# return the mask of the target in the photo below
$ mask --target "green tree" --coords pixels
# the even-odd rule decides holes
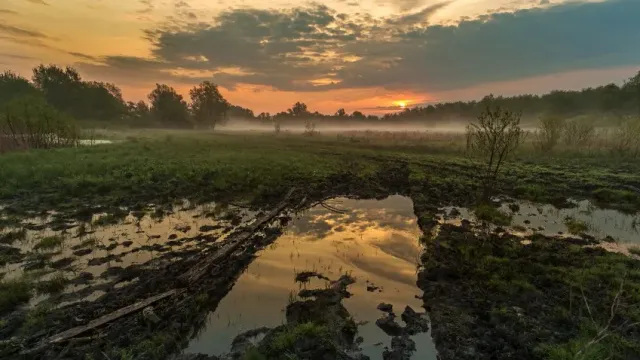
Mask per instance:
[[[230,105],[223,97],[220,93],[216,85],[208,81],[205,81],[190,90],[191,106],[191,110],[195,121],[198,126],[209,126],[213,128],[225,119],[229,110]]]
[[[33,69],[33,82],[36,87],[42,91],[46,100],[53,106],[59,110],[73,114],[73,107],[81,103],[80,94],[82,90],[82,82],[80,76],[76,70],[70,67],[63,69],[55,65],[41,65]]]
[[[5,71],[4,73],[0,73],[0,108],[12,100],[20,97],[33,96],[37,96],[42,95],[27,79],[9,71]]]
[[[172,127],[186,127],[191,125],[187,103],[184,101],[183,96],[177,93],[175,89],[167,85],[161,84],[156,84],[156,88],[147,96],[151,104],[150,109],[151,114],[155,120],[163,126]]]

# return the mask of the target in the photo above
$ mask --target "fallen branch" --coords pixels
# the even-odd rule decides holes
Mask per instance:
[[[268,213],[256,219],[250,226],[228,236],[227,239],[227,244],[211,256],[204,259],[178,278],[184,284],[191,284],[197,282],[203,277],[207,275],[214,266],[220,261],[228,257],[245,243],[245,241],[251,237],[256,230],[274,218],[285,209],[289,202],[291,196],[295,190],[293,187],[286,195],[282,202]]]
[[[113,321],[124,316],[142,309],[158,301],[183,291],[181,290],[174,289],[151,297],[120,309],[92,321],[85,325],[72,328],[49,338],[44,341],[43,345],[59,343],[69,339],[100,326]]]

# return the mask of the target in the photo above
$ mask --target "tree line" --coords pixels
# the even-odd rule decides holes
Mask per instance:
[[[288,109],[274,114],[263,112],[257,115],[252,110],[231,104],[222,96],[216,84],[206,80],[190,90],[188,101],[172,87],[165,84],[159,84],[148,94],[147,101],[129,102],[124,100],[120,89],[112,83],[83,80],[77,71],[70,67],[63,68],[55,65],[40,65],[34,69],[30,80],[9,71],[0,74],[0,107],[18,98],[41,98],[58,111],[81,121],[90,120],[94,121],[126,123],[131,126],[157,126],[173,128],[188,127],[211,128],[231,118],[255,119],[264,122],[276,123],[312,119],[319,122],[370,121],[400,121],[440,122],[476,118],[482,111],[486,98],[479,101],[468,101],[448,102],[408,108],[381,116],[366,115],[359,111],[348,113],[342,108],[330,115],[309,110],[305,103],[297,102]],[[640,72],[620,85],[611,84],[575,91],[555,91],[542,95],[523,95],[508,97],[490,95],[492,102],[498,106],[530,116],[549,115],[572,117],[588,114],[609,114],[621,117],[640,114]]]

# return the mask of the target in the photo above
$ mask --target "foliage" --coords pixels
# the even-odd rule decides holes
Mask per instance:
[[[62,236],[56,235],[52,235],[54,236],[48,236],[41,239],[38,243],[34,245],[33,249],[37,251],[38,250],[51,250],[61,246],[64,242],[64,238]]]
[[[638,118],[630,118],[623,121],[620,126],[616,128],[613,134],[612,151],[618,154],[633,156],[637,156],[640,155],[640,117]]]
[[[22,229],[20,230],[10,231],[5,233],[1,233],[0,236],[0,244],[5,244],[10,245],[14,243],[15,241],[20,240],[24,240],[26,237],[26,229]]]
[[[310,119],[309,119],[305,122],[305,126],[304,135],[309,136],[314,136],[316,133],[316,129],[315,131],[316,126],[315,122],[314,122]]]
[[[39,91],[26,79],[10,71],[5,71],[4,73],[0,73],[0,108],[12,100],[26,96],[35,97],[40,95]]]
[[[566,145],[573,146],[583,146],[588,145],[594,138],[596,134],[596,130],[594,124],[588,120],[580,119],[576,119],[571,121],[566,122],[564,126],[564,141]]]
[[[486,107],[484,111],[478,118],[478,124],[472,123],[467,129],[467,133],[468,145],[472,151],[482,157],[485,162],[485,167],[483,177],[483,192],[482,196],[483,200],[488,200],[495,187],[499,172],[504,162],[519,145],[523,137],[523,133],[520,127],[520,114],[500,107],[493,104],[493,97],[488,97],[485,101]]]
[[[301,117],[308,116],[309,112],[306,104],[300,102],[296,102],[292,107],[292,108],[288,109],[288,114],[295,117]]]
[[[299,339],[308,337],[317,340],[325,339],[329,336],[329,332],[326,326],[320,325],[310,322],[287,327],[285,330],[276,335],[272,341],[268,345],[269,354],[282,354],[288,352],[292,352],[294,346]]]
[[[63,68],[53,65],[41,65],[33,69],[33,83],[41,92],[48,103],[58,110],[79,119],[88,120],[112,120],[120,117],[126,113],[126,107],[120,89],[109,83],[83,81],[80,75],[74,68],[69,67]]]
[[[638,246],[633,246],[635,247],[631,247],[628,249],[629,253],[634,254],[632,255],[640,256],[640,247]]]
[[[62,292],[68,283],[69,281],[67,280],[62,272],[57,272],[52,278],[48,280],[44,280],[40,281],[35,284],[35,289],[38,294],[56,294]]]
[[[26,97],[13,100],[6,105],[0,116],[0,150],[5,149],[51,148],[72,146],[76,145],[79,135],[79,131],[72,120],[55,110],[40,97]]]
[[[192,115],[196,124],[202,127],[211,127],[213,130],[217,124],[225,120],[229,108],[229,104],[220,93],[216,85],[208,81],[205,81],[190,90],[191,106]]]
[[[580,220],[576,219],[572,217],[566,217],[564,223],[568,230],[570,234],[572,234],[577,235],[585,232],[589,229],[588,225],[584,222]]]
[[[177,93],[175,89],[163,84],[156,84],[156,88],[147,96],[151,104],[150,109],[151,114],[155,120],[164,126],[173,128],[178,127],[192,127],[189,117],[188,107],[181,94]]]
[[[501,211],[497,208],[489,204],[480,204],[474,208],[474,213],[477,219],[481,221],[493,224],[497,226],[509,226],[512,221],[512,216]]]
[[[0,314],[4,314],[13,310],[19,305],[28,302],[31,297],[31,283],[25,279],[12,279],[10,280],[4,280],[0,281]]]
[[[565,125],[562,119],[552,116],[543,116],[540,120],[540,124],[538,129],[535,133],[534,145],[541,151],[546,152],[551,151],[556,146],[563,135]]]

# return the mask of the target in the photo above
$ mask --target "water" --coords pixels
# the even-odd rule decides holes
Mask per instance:
[[[170,253],[174,254],[193,249],[204,251],[209,243],[222,240],[238,225],[246,222],[256,214],[252,212],[214,203],[198,206],[185,202],[174,211],[159,218],[152,216],[153,206],[145,213],[129,213],[119,224],[100,226],[96,224],[104,214],[94,216],[92,222],[84,224],[72,223],[67,230],[52,230],[49,224],[55,212],[44,217],[27,219],[22,222],[22,226],[32,228],[45,227],[38,230],[26,230],[26,238],[11,244],[28,256],[20,262],[6,265],[0,268],[0,272],[4,273],[4,279],[18,278],[24,276],[37,280],[46,280],[57,274],[62,274],[69,280],[76,278],[81,272],[90,272],[95,278],[82,285],[70,285],[65,288],[64,293],[73,293],[89,286],[101,284],[112,280],[109,270],[113,268],[126,268],[131,265],[139,265],[150,266],[164,254]],[[51,249],[35,249],[42,238],[54,236],[64,238],[61,245]],[[45,255],[49,258],[46,266],[33,270],[25,270],[33,257]],[[47,298],[41,296],[32,298],[31,306]],[[21,229],[19,227],[3,229],[0,234]],[[69,261],[62,266],[52,266],[58,261]],[[204,232],[199,230],[203,226],[213,227]],[[85,227],[86,233],[78,235],[81,227]],[[204,239],[203,233],[210,237]]]
[[[357,323],[367,322],[359,328],[359,335],[364,337],[363,352],[373,359],[381,359],[384,346],[390,345],[390,337],[376,326],[375,322],[383,313],[375,308],[382,302],[393,304],[395,314],[399,316],[407,305],[420,312],[425,310],[421,308],[422,302],[414,297],[422,293],[416,286],[416,274],[421,248],[419,244],[420,231],[413,213],[413,206],[409,197],[391,196],[382,201],[368,200],[336,199],[330,202],[332,206],[346,211],[343,215],[317,205],[294,220],[286,232],[269,248],[264,250],[240,278],[231,291],[220,303],[215,312],[209,315],[205,329],[193,340],[186,352],[218,355],[229,351],[233,338],[239,333],[262,326],[274,327],[285,323],[285,308],[289,301],[289,297],[300,290],[300,285],[294,282],[295,273],[302,271],[316,271],[335,280],[342,274],[349,273],[358,281],[348,289],[354,295],[343,303]],[[424,333],[413,337],[418,349],[413,358],[427,360],[436,359],[436,351],[429,334]],[[307,288],[324,287],[324,282],[315,279]],[[371,293],[366,289],[368,284],[382,289]]]

